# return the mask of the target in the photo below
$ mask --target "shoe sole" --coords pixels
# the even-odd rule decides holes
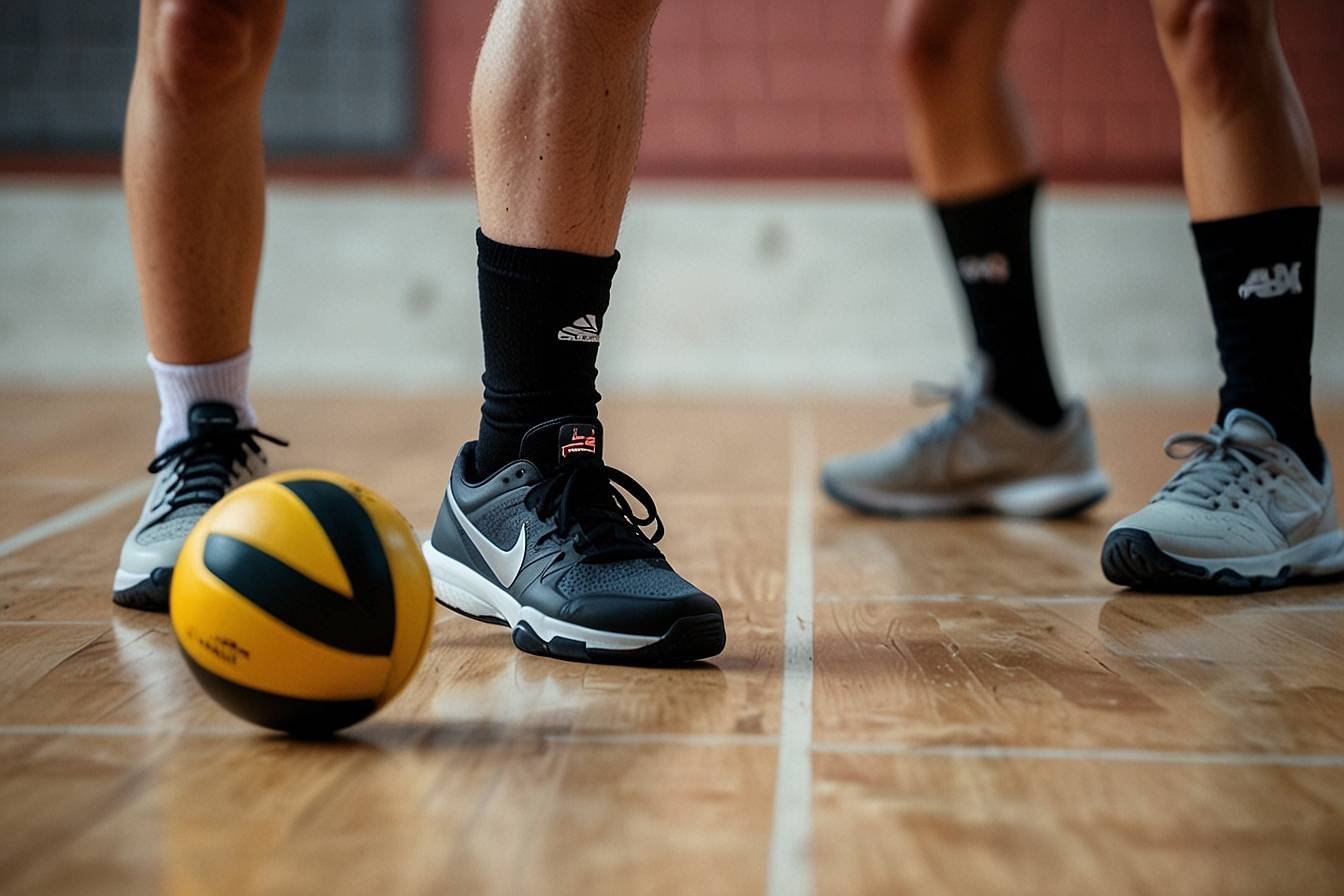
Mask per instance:
[[[997,486],[983,486],[946,494],[841,490],[829,475],[822,478],[823,489],[834,501],[863,513],[901,517],[957,515],[983,513],[1032,518],[1063,518],[1080,514],[1109,495],[1109,482],[1099,470],[1088,473],[1035,477]]]
[[[1277,589],[1290,584],[1307,584],[1339,580],[1344,574],[1344,532],[1328,533],[1271,557],[1200,560],[1176,556],[1161,550],[1148,531],[1135,528],[1120,528],[1109,533],[1103,545],[1101,562],[1104,575],[1113,583],[1137,590],[1187,593],[1230,594]],[[1269,564],[1273,571],[1237,569],[1239,563]]]
[[[158,567],[146,576],[118,569],[114,579],[113,602],[119,606],[142,611],[165,613],[169,611],[169,599],[173,567]]]
[[[727,643],[722,616],[715,613],[679,618],[662,636],[638,635],[587,628],[552,618],[531,607],[521,606],[511,595],[464,564],[441,553],[427,540],[422,549],[431,573],[435,600],[447,608],[474,620],[510,628],[514,645],[525,652],[559,659],[589,662],[660,665],[685,663],[708,658],[721,652]]]

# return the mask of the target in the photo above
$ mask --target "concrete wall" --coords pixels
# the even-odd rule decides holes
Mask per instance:
[[[866,392],[904,399],[914,378],[950,378],[965,355],[957,301],[927,212],[911,191],[886,184],[644,184],[635,190],[621,240],[622,257],[600,359],[603,389],[696,392]],[[314,188],[273,188],[255,334],[257,383],[273,387],[478,390],[482,354],[475,292],[474,201],[465,189]],[[1211,395],[1220,377],[1184,206],[1178,192],[1054,190],[1043,201],[1039,241],[1050,331],[1066,385],[1089,393],[1199,390]],[[0,193],[0,382],[149,383],[122,197],[114,186],[10,185]],[[1322,238],[1316,364],[1318,390],[1344,393],[1344,202],[1327,202]]]

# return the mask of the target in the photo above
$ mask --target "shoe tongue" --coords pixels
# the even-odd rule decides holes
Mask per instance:
[[[549,471],[566,464],[583,463],[601,463],[603,435],[601,423],[594,417],[565,417],[539,424],[528,431],[523,438],[520,453],[522,457],[531,461],[544,471]]]
[[[206,434],[230,432],[238,428],[238,412],[231,404],[220,402],[200,402],[192,406],[188,413],[188,427],[190,436],[194,437]]]
[[[1261,416],[1246,410],[1238,408],[1230,411],[1223,420],[1222,428],[1240,442],[1258,447],[1268,446],[1277,440],[1277,434],[1273,426]]]

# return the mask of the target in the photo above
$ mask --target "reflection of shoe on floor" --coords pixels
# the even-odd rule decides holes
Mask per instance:
[[[1145,507],[1119,521],[1109,532],[1102,551],[1103,572],[1114,583],[1144,590],[1203,591],[1239,591],[1272,588],[1344,572],[1344,533],[1340,529],[1329,465],[1321,482],[1311,475],[1291,448],[1277,441],[1272,425],[1256,414],[1233,409],[1220,427],[1215,425],[1209,433],[1182,433],[1167,440],[1167,454],[1187,461]],[[1173,450],[1188,446],[1186,454]]]
[[[1065,417],[1056,425],[1045,429],[1025,420],[988,394],[988,373],[983,363],[973,363],[962,385],[937,391],[951,403],[945,414],[874,451],[835,458],[824,466],[821,484],[834,500],[859,511],[900,515],[942,514],[984,511],[1032,517],[1065,516],[1080,512],[1105,497],[1109,489],[1108,481],[1097,465],[1092,431],[1085,407],[1078,400],[1065,406]]]
[[[124,542],[114,582],[113,602],[130,608],[163,612],[168,610],[171,573],[183,542],[197,521],[226,493],[253,479],[266,475],[268,462],[257,441],[261,438],[284,446],[285,442],[251,429],[239,428],[236,410],[226,403],[204,402],[192,406],[188,414],[189,437],[165,450],[149,465],[156,478],[139,519]]]
[[[475,470],[475,442],[464,446],[455,463],[430,541],[423,545],[438,602],[474,619],[509,626],[516,647],[528,652],[572,660],[677,663],[714,656],[726,645],[722,613],[716,601],[679,576],[655,545],[663,530],[650,496],[633,478],[602,463],[601,425],[593,418],[565,418],[536,426],[524,437],[520,459],[484,475]],[[646,516],[636,515],[621,490],[643,505]],[[657,525],[652,538],[641,531],[646,525]]]

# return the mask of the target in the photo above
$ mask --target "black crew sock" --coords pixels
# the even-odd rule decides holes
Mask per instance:
[[[1052,426],[1062,419],[1063,411],[1053,383],[1044,347],[1037,307],[1032,248],[1032,210],[1039,182],[1036,178],[998,193],[971,200],[935,205],[966,296],[977,347],[992,362],[991,394],[1027,419],[1041,426]]]
[[[1274,426],[1279,440],[1293,449],[1316,478],[1323,476],[1324,454],[1316,432],[1311,405],[1311,353],[1314,323],[1317,247],[1320,218],[1320,206],[1302,206],[1192,224],[1217,334],[1217,345],[1226,380],[1220,390],[1219,423],[1236,407],[1261,415]]]
[[[600,396],[595,387],[598,339],[619,254],[604,258],[562,251],[510,246],[495,242],[478,230],[478,280],[484,351],[484,401],[475,458],[478,476],[486,476],[518,457],[523,436],[532,426],[562,416],[596,416]]]

